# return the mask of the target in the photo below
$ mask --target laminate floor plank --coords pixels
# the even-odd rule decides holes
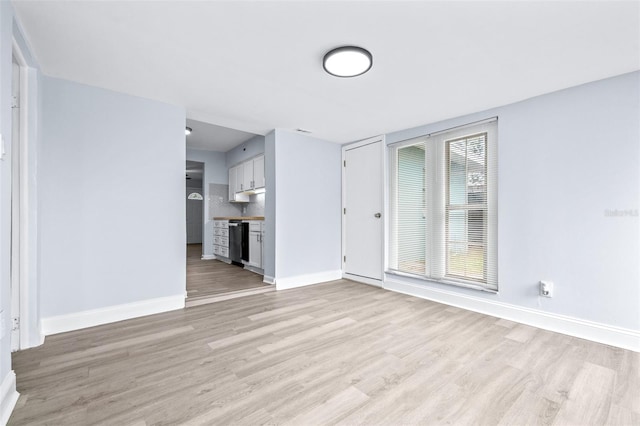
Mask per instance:
[[[187,286],[187,301],[190,302],[215,296],[251,289],[274,287],[263,282],[263,276],[244,269],[238,266],[232,265],[213,259],[202,260],[202,244],[188,244],[186,249],[187,251],[187,272],[186,276]]]
[[[284,291],[262,293],[47,337],[44,346],[12,354],[20,397],[8,425],[246,425],[270,424],[415,425],[448,424],[462,425],[593,424],[635,425],[640,421],[640,354],[590,342],[344,280]]]

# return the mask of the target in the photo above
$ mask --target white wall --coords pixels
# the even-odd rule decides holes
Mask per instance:
[[[11,250],[11,166],[12,150],[17,148],[12,145],[12,122],[11,95],[12,73],[12,43],[14,39],[26,64],[26,75],[22,75],[24,81],[28,81],[27,104],[21,103],[22,111],[27,113],[26,127],[22,126],[22,136],[28,136],[23,151],[23,165],[28,166],[20,172],[26,176],[30,191],[26,198],[28,205],[26,213],[26,222],[30,233],[27,237],[28,247],[22,253],[28,255],[21,260],[27,263],[21,278],[26,281],[24,292],[37,295],[38,287],[38,269],[37,256],[38,228],[37,207],[36,168],[36,153],[38,145],[39,107],[38,87],[40,75],[37,63],[33,57],[18,24],[14,19],[13,9],[10,2],[3,0],[0,4],[0,133],[4,142],[5,156],[0,163],[0,311],[2,311],[2,329],[0,329],[0,424],[6,422],[18,396],[15,385],[15,375],[11,369],[11,277],[10,272]],[[21,348],[34,346],[40,343],[38,297],[23,298],[21,317]]]
[[[544,95],[497,109],[386,135],[386,141],[391,143],[498,115],[499,197],[499,295],[390,276],[387,280],[455,294],[482,301],[495,302],[548,314],[556,321],[564,316],[634,331],[640,330],[640,220],[639,216],[607,217],[605,210],[639,209],[640,203],[640,71]],[[538,283],[541,279],[555,282],[555,296],[549,299],[538,296]]]
[[[273,284],[275,277],[276,220],[276,206],[275,202],[277,197],[276,176],[276,131],[274,130],[265,136],[265,194],[269,194],[265,198],[265,227],[263,247],[263,265],[265,281]]]
[[[4,143],[8,147],[6,156],[0,163],[0,308],[2,312],[3,325],[0,334],[0,422],[6,416],[5,412],[10,410],[15,396],[15,384],[9,384],[9,390],[5,392],[4,387],[5,380],[12,380],[10,348],[10,328],[9,321],[11,309],[10,265],[11,235],[11,156],[10,152],[11,132],[11,99],[12,29],[13,11],[10,3],[2,1],[0,5],[0,130]]]
[[[203,242],[203,256],[211,258],[214,256],[213,249],[213,216],[210,209],[210,202],[211,196],[209,184],[228,184],[228,170],[225,161],[226,156],[225,153],[214,151],[186,149],[186,159],[192,161],[196,161],[204,163],[203,187],[204,195],[204,219]]]
[[[341,145],[287,131],[276,129],[275,134],[275,164],[266,168],[274,167],[278,191],[274,194],[267,187],[267,200],[275,196],[275,232],[277,236],[275,243],[275,277],[278,288],[287,287],[341,278]],[[273,142],[269,136],[267,144],[267,158],[271,157],[271,146]],[[266,215],[271,214],[270,210],[274,206],[268,204]],[[267,222],[267,231],[269,234],[272,222]],[[272,172],[267,172],[267,179],[273,179]],[[270,243],[268,237],[266,243]]]
[[[256,156],[265,152],[265,136],[257,135],[232,149],[226,152],[225,156],[226,160],[226,169],[230,168],[248,159]]]
[[[43,78],[43,141],[39,167],[41,224],[41,287],[42,315],[45,322],[62,315],[76,315],[85,311],[168,297],[185,297],[185,139],[184,133],[185,113],[183,108],[53,78]],[[141,177],[149,183],[143,191],[131,182],[138,182]]]

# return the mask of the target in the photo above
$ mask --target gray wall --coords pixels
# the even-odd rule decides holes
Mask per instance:
[[[254,157],[265,152],[265,136],[257,135],[234,148],[226,152],[226,167],[227,169],[250,158]],[[227,183],[228,181],[228,175],[227,177]]]
[[[636,330],[640,328],[640,271],[638,267],[640,226],[638,216],[612,217],[605,215],[606,210],[638,210],[640,203],[640,71],[544,95],[504,107],[386,135],[387,144],[498,115],[499,235],[499,294],[495,295],[419,281],[404,280],[471,296]],[[555,281],[555,296],[551,299],[538,297],[538,280]]]
[[[203,242],[203,255],[211,257],[214,255],[213,250],[213,225],[211,208],[210,204],[211,198],[211,184],[228,184],[228,172],[225,161],[226,156],[223,152],[188,149],[186,151],[186,159],[192,161],[196,161],[204,163],[203,191],[204,203],[204,219]]]
[[[185,147],[184,133],[185,113],[183,108],[53,78],[43,78],[43,141],[39,167],[41,223],[41,296],[43,318],[185,293]],[[150,183],[143,190],[130,182],[137,182],[141,176]]]
[[[267,200],[275,197],[275,230],[277,237],[275,244],[275,280],[310,274],[333,272],[341,269],[341,145],[287,131],[277,129],[275,133],[275,180],[277,184],[277,193],[273,194],[267,187]],[[267,204],[266,216],[270,214],[273,207]],[[272,173],[268,173],[267,177],[273,179]],[[270,221],[266,230],[270,232]]]

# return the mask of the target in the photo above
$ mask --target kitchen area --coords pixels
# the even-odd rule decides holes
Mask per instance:
[[[264,155],[259,155],[229,168],[228,205],[223,208],[230,210],[235,208],[240,210],[240,215],[217,215],[213,217],[214,223],[214,252],[215,258],[226,263],[241,266],[250,271],[263,275],[264,204],[265,192],[264,163]],[[222,204],[212,208],[214,214],[223,210]]]
[[[205,153],[204,212],[203,243],[198,247],[188,247],[187,266],[187,306],[193,306],[247,295],[273,291],[275,286],[263,283],[264,268],[263,255],[265,201],[266,193],[264,143],[264,139],[254,138],[225,153]],[[208,161],[207,158],[224,155],[225,173],[223,177],[219,168],[220,161]],[[207,175],[207,162],[215,168],[217,175],[210,179],[211,173]],[[194,157],[194,150],[187,150],[188,156]]]

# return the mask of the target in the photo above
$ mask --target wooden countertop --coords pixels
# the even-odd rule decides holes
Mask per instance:
[[[252,216],[250,217],[213,217],[214,220],[264,220],[264,216]]]

